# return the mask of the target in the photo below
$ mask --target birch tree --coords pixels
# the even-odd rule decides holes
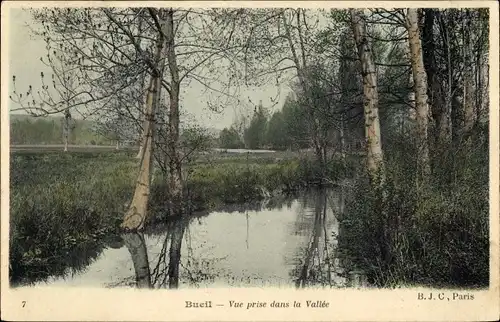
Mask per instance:
[[[408,9],[406,16],[406,27],[408,31],[408,41],[410,49],[412,70],[416,104],[417,118],[417,167],[420,179],[426,180],[430,174],[429,148],[428,145],[428,116],[429,112],[427,92],[427,81],[426,74],[423,62],[423,54],[418,23],[418,14],[417,9]]]
[[[365,17],[363,11],[356,9],[350,9],[351,21],[354,37],[356,42],[358,55],[361,62],[363,81],[365,133],[367,145],[367,167],[373,179],[378,176],[383,180],[384,176],[383,156],[378,109],[378,99],[377,76],[372,54],[371,44],[366,31]]]

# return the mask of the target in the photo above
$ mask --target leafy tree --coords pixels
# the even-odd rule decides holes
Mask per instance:
[[[296,148],[305,148],[309,147],[309,141],[307,135],[307,125],[305,121],[305,114],[306,110],[291,96],[288,96],[282,108],[283,120],[285,126],[285,130],[286,134],[290,141],[290,146]]]
[[[242,148],[244,147],[244,143],[243,143],[237,130],[232,126],[229,128],[225,128],[220,132],[219,139],[219,144],[221,148],[232,149],[237,149]]]
[[[282,111],[278,111],[274,113],[269,121],[267,131],[267,136],[266,140],[270,146],[274,149],[279,150],[285,149],[289,147],[291,141],[287,131],[286,122],[285,124],[284,116]]]
[[[263,148],[266,143],[266,133],[267,125],[268,121],[265,109],[263,107],[261,102],[258,107],[255,109],[254,114],[249,126],[245,131],[244,135],[245,145],[250,149],[256,149]]]

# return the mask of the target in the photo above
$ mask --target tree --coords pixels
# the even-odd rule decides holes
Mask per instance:
[[[384,179],[384,175],[383,155],[381,142],[380,127],[378,112],[378,101],[377,76],[372,54],[370,42],[366,32],[365,17],[361,10],[354,9],[350,9],[352,27],[357,47],[358,54],[362,67],[364,99],[364,109],[365,129],[367,145],[367,166],[372,179],[379,175],[381,179]]]
[[[319,55],[313,58],[317,29],[322,12],[316,10],[281,8],[277,9],[267,9],[245,10],[244,19],[246,30],[241,31],[246,47],[240,60],[244,62],[246,80],[258,83],[265,83],[272,80],[278,83],[285,77],[291,80],[297,78],[297,82],[295,90],[299,95],[298,103],[303,105],[310,121],[307,128],[310,140],[309,145],[317,150],[321,144],[318,134],[321,130],[316,126],[320,118],[315,112],[315,102],[311,101],[309,84],[306,79],[312,61],[322,60]],[[318,151],[317,156],[321,159],[323,154]]]
[[[278,111],[273,114],[268,123],[266,135],[266,142],[274,149],[280,150],[285,149],[290,146],[290,142],[288,134],[286,130],[286,126],[282,111]]]
[[[243,143],[237,130],[232,126],[229,128],[225,128],[220,132],[219,137],[219,145],[221,148],[232,149],[239,149],[244,147],[244,143]]]
[[[408,31],[412,70],[413,79],[416,103],[417,117],[417,154],[418,162],[417,160],[418,177],[423,181],[428,180],[430,173],[430,166],[428,140],[428,118],[429,110],[427,100],[427,80],[423,62],[423,54],[420,35],[420,30],[418,24],[418,14],[417,9],[408,9],[406,17],[406,27]]]
[[[310,142],[308,134],[307,125],[305,121],[305,112],[304,107],[299,104],[292,96],[288,96],[286,99],[282,108],[283,118],[285,125],[285,131],[287,136],[290,140],[290,146],[298,148],[306,148],[310,146]]]
[[[69,139],[71,133],[74,128],[74,124],[72,122],[72,118],[69,109],[66,109],[64,114],[63,123],[63,136],[64,148],[64,152],[67,152]]]
[[[72,80],[76,83],[68,91],[68,97],[54,99],[48,87],[44,83],[36,106],[21,106],[39,115],[63,112],[67,108],[86,111],[87,115],[97,114],[100,120],[105,115],[125,115],[136,123],[142,138],[142,148],[140,152],[138,182],[129,213],[125,218],[123,228],[140,229],[146,215],[151,167],[151,159],[154,154],[168,163],[168,211],[171,215],[182,214],[182,154],[179,135],[180,93],[181,84],[187,84],[192,81],[199,82],[208,89],[231,98],[230,85],[238,76],[227,52],[241,46],[233,42],[232,35],[239,10],[215,10],[171,8],[49,8],[32,11],[34,19],[41,23],[44,29],[38,34],[46,40],[48,50],[49,64],[53,69],[56,81],[63,73],[56,69],[54,56],[63,63],[64,70],[73,72]],[[216,61],[221,63],[216,75],[213,65]],[[144,81],[149,77],[149,85],[144,92]],[[54,87],[64,86],[63,82],[55,81]],[[228,75],[227,80],[218,76],[224,72]],[[129,221],[131,215],[138,220]],[[162,137],[155,138],[156,132]]]
[[[255,110],[254,114],[249,126],[245,131],[244,135],[245,145],[250,149],[257,149],[262,148],[266,144],[265,137],[267,126],[267,117],[266,112],[263,107],[261,101],[259,105]]]

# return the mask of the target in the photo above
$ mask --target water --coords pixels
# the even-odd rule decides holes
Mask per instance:
[[[229,149],[217,148],[212,149],[217,152],[234,153],[274,153],[277,151],[272,150],[258,149],[260,150],[242,149]]]
[[[294,199],[273,200],[266,205],[238,206],[204,215],[170,223],[143,234],[131,233],[116,237],[109,241],[98,257],[82,270],[66,276],[53,276],[37,285],[101,287],[177,287],[181,288],[204,287],[305,287],[313,286],[338,287],[347,285],[346,278],[336,254],[336,236],[339,232],[337,216],[344,209],[344,194],[338,189],[309,191]]]

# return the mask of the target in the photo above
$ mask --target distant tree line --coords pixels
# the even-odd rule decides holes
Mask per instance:
[[[64,119],[56,117],[38,118],[26,116],[27,117],[12,117],[10,124],[10,144],[63,144],[65,135],[64,130]],[[68,132],[68,143],[80,145],[107,145],[113,142],[110,138],[95,131],[93,122],[84,120],[73,120],[69,123]]]

